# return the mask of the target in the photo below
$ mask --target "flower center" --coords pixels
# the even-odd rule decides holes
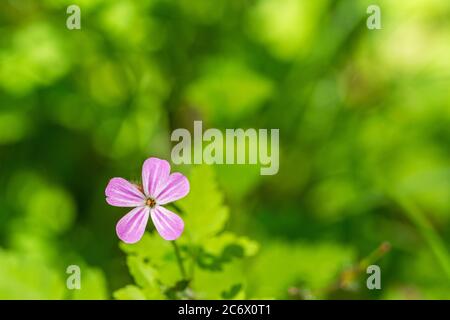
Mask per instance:
[[[146,205],[150,207],[151,208],[155,207],[156,203],[156,201],[154,199],[150,198],[149,197],[146,201]]]

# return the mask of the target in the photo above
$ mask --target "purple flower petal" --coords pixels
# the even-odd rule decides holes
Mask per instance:
[[[145,204],[145,197],[135,184],[133,184],[122,178],[112,178],[109,182],[105,190],[106,199],[107,203],[113,206],[124,207],[136,207]]]
[[[150,209],[146,206],[144,207],[138,207],[130,211],[130,212],[120,219],[116,226],[116,232],[119,238],[126,243],[134,243],[140,240],[144,234],[148,219]]]
[[[144,162],[142,170],[142,178],[144,193],[149,197],[155,197],[165,185],[170,173],[170,166],[167,161],[156,158],[149,158]]]
[[[179,173],[172,173],[167,180],[167,183],[161,191],[156,197],[157,203],[163,205],[175,201],[184,197],[189,193],[190,187],[188,180],[183,174]]]
[[[184,229],[184,222],[179,216],[172,212],[161,206],[156,206],[151,212],[151,217],[156,229],[163,239],[168,240],[174,240],[178,238],[182,233]]]

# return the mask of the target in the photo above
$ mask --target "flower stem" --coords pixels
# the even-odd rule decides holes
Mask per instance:
[[[171,241],[172,245],[173,245],[178,264],[182,278],[182,280],[187,280],[185,269],[183,263],[178,245],[177,245],[176,241]]]

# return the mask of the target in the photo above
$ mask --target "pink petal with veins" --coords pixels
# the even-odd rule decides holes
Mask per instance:
[[[139,190],[137,186],[133,184],[122,178],[112,178],[109,182],[105,190],[106,199],[107,203],[113,206],[124,207],[133,207],[140,206],[145,204],[145,197],[143,193]]]
[[[144,162],[142,170],[142,177],[143,189],[146,196],[155,198],[156,196],[166,184],[169,177],[170,171],[170,166],[167,161],[156,158],[149,158]]]
[[[139,207],[135,208],[119,220],[116,226],[116,232],[119,238],[126,243],[135,243],[141,239],[145,231],[149,215],[150,209],[146,206],[144,207]]]
[[[163,239],[168,240],[174,240],[180,237],[184,229],[184,223],[182,219],[177,215],[169,210],[161,206],[156,206],[151,212],[151,217],[156,229]]]
[[[189,193],[190,187],[188,180],[185,176],[180,173],[172,173],[169,177],[165,186],[161,191],[156,197],[157,203],[163,205],[180,199],[184,197]]]

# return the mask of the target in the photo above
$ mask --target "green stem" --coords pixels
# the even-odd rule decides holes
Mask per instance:
[[[177,241],[171,241],[172,245],[173,245],[174,249],[181,275],[183,280],[187,280],[186,272],[184,267],[180,252],[179,248],[176,242]]]
[[[386,241],[382,243],[382,244],[366,257],[359,262],[358,268],[360,272],[365,272],[365,271],[369,265],[371,265],[383,257],[391,248],[391,246],[389,242]]]
[[[414,204],[410,201],[405,198],[400,196],[393,197],[396,201],[415,225],[427,244],[428,244],[436,259],[450,280],[450,257],[447,250],[445,245],[442,239],[434,229],[431,223],[427,219],[420,209]]]
[[[328,296],[342,289],[347,287],[350,283],[354,282],[361,274],[365,272],[365,271],[369,265],[373,264],[383,257],[390,250],[391,246],[388,242],[384,242],[379,246],[367,256],[361,260],[356,264],[352,267],[348,269],[343,271],[339,276],[338,280],[336,281],[330,286],[324,289],[318,290],[312,296],[321,296],[326,295]]]
[[[174,240],[173,242],[174,248],[176,253],[179,266],[184,279],[188,279],[186,273],[184,266],[182,262],[178,247],[177,246]],[[192,279],[193,275],[193,271],[195,264],[196,258],[194,254],[193,255],[192,250],[187,250],[190,254],[192,261],[191,267],[190,270],[190,279]],[[184,211],[178,206],[174,203],[170,203],[170,205],[177,213],[184,214]]]

